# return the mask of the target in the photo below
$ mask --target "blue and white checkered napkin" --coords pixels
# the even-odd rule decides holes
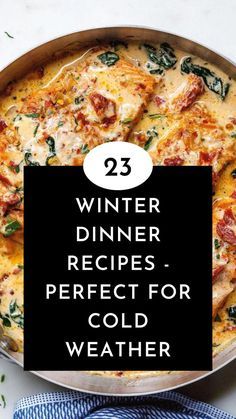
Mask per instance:
[[[100,418],[107,419],[153,419],[218,419],[235,419],[233,416],[214,407],[202,402],[195,401],[181,394],[172,391],[160,393],[155,395],[132,397],[112,397],[88,394],[72,391],[67,392],[45,393],[24,398],[20,400],[17,404],[14,415],[14,419],[96,419]]]

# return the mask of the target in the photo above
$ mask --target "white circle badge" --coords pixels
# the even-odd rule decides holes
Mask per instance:
[[[152,173],[153,165],[150,155],[142,148],[134,144],[125,142],[116,142],[105,143],[96,147],[89,152],[85,158],[83,166],[84,172],[88,179],[96,185],[103,188],[113,190],[127,190],[138,186],[145,182]]]

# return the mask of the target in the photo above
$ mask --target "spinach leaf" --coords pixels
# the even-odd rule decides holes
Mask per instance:
[[[221,246],[218,239],[215,239],[214,241],[214,245],[215,249],[217,249],[221,247]]]
[[[151,45],[149,44],[144,44],[144,48],[145,48],[147,53],[150,60],[159,66],[161,66],[156,69],[153,69],[149,72],[152,74],[162,74],[164,67],[164,69],[168,69],[172,67],[176,64],[177,60],[176,55],[175,57],[174,49],[167,43],[162,43],[159,49],[157,49]]]
[[[4,226],[4,230],[3,234],[5,237],[9,237],[10,236],[18,230],[21,226],[21,225],[17,220],[13,220],[9,219],[7,224]]]
[[[24,159],[27,166],[40,166],[39,162],[33,161],[31,160],[32,156],[32,153],[30,152],[25,152]]]
[[[199,65],[195,64],[192,63],[192,59],[191,57],[187,57],[182,61],[181,66],[181,71],[187,74],[192,73],[198,76],[202,77],[204,82],[209,89],[210,90],[217,94],[224,100],[229,90],[230,84],[228,83],[224,83],[221,78],[217,76],[214,72],[207,68]]]
[[[89,152],[89,148],[87,144],[83,144],[80,150],[82,154],[85,154]]]
[[[119,59],[119,55],[114,52],[110,51],[108,51],[99,55],[98,56],[99,60],[104,64],[108,66],[108,67],[114,65]]]
[[[4,327],[11,327],[11,322],[8,317],[4,316],[2,316],[2,322]]]

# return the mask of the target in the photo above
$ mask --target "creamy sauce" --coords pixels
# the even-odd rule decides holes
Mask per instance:
[[[33,72],[15,84],[9,96],[2,96],[0,104],[0,117],[4,119],[7,125],[17,132],[20,140],[20,157],[18,157],[18,164],[23,158],[23,153],[30,151],[32,159],[43,165],[48,157],[48,151],[40,140],[42,133],[46,129],[56,137],[56,152],[57,156],[55,164],[71,164],[71,156],[77,153],[81,149],[83,141],[72,122],[62,110],[46,119],[45,123],[39,124],[37,118],[20,115],[17,110],[26,102],[28,96],[39,90],[48,88],[59,81],[61,76],[70,71],[76,75],[83,68],[84,60],[89,54],[91,50],[80,50],[80,51],[55,60],[45,66],[43,75],[39,77],[37,71]],[[14,298],[19,306],[23,307],[23,288],[21,267],[18,272],[16,268],[23,264],[22,239],[20,235],[13,240],[9,239],[1,239],[0,248],[0,275],[9,274],[6,280],[2,281],[2,292],[8,295],[0,305],[0,313],[7,313],[9,305]],[[224,100],[207,88],[197,101],[200,105],[205,104],[222,129],[226,130],[229,137],[236,133],[236,83],[214,65],[205,62],[198,58],[194,57],[194,62],[215,72],[225,83],[230,82],[229,93]],[[134,126],[129,136],[129,141],[136,142],[137,135],[149,133],[152,138],[149,151],[155,150],[157,145],[173,123],[173,119],[166,116],[161,107],[157,111],[157,105],[152,99],[147,105],[141,118]],[[154,92],[163,102],[163,106],[176,92],[186,78],[186,74],[182,74],[180,70],[181,61],[186,56],[186,52],[175,49],[177,61],[173,67],[165,70],[164,76],[153,75],[157,82]],[[228,319],[228,307],[236,305],[236,290],[227,299],[220,311],[218,320],[213,324],[213,353],[215,354],[232,341],[236,336],[234,328],[234,321]],[[140,44],[131,42],[127,48],[122,45],[118,46],[116,53],[148,74],[155,65],[147,57],[147,53]],[[222,174],[216,188],[215,198],[230,197],[236,189],[236,180],[231,174],[236,167],[236,161],[228,166]],[[126,98],[126,102],[119,108],[121,122],[127,120],[134,112],[134,105],[131,98]],[[14,323],[12,328],[8,328],[8,334],[18,341],[19,349],[22,350],[22,329]],[[103,71],[103,67],[95,66],[89,69],[95,75]],[[96,120],[97,116],[91,107],[90,112],[91,119]],[[114,133],[110,132],[106,140],[115,140]],[[12,151],[12,160],[14,160],[16,152],[13,146]],[[105,91],[106,86],[100,85],[100,92]],[[63,102],[64,97],[58,99],[59,104]],[[83,76],[86,84],[86,72]],[[211,141],[206,136],[205,141]],[[21,175],[16,173],[19,179]],[[72,104],[70,109],[74,109]],[[234,123],[231,118],[235,118]]]

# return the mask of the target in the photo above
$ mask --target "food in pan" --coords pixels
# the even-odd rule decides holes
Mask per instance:
[[[22,351],[23,337],[23,191],[23,166],[81,165],[86,154],[97,145],[109,141],[130,141],[144,148],[151,156],[155,165],[210,165],[213,169],[213,268],[212,276],[213,286],[213,351],[214,355],[235,339],[236,335],[236,120],[236,83],[213,65],[164,43],[152,46],[148,43],[115,41],[109,44],[99,45],[62,56],[33,71],[20,81],[10,83],[2,94],[0,104],[0,306],[0,333],[8,337],[8,344],[14,350]]]

